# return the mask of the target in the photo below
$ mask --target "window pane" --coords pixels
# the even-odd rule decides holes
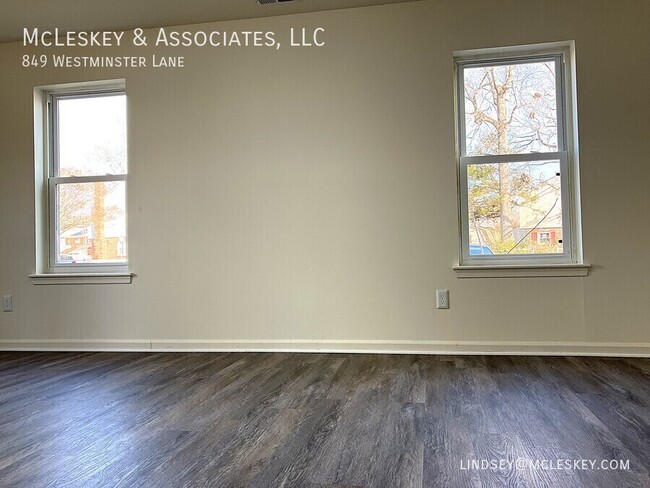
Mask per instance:
[[[80,176],[114,174],[125,174],[127,170],[126,135],[126,95],[118,95],[72,98],[63,98],[58,100],[58,143],[59,165],[58,176]]]
[[[558,150],[557,106],[556,93],[555,61],[473,67],[466,67],[464,71],[466,155],[471,156],[502,154],[517,154],[537,152],[552,152]]]
[[[125,181],[109,182],[75,183],[57,185],[57,208],[56,237],[58,245],[57,264],[94,263],[122,263],[127,261],[126,217],[125,206]]]
[[[556,160],[544,161],[468,165],[468,188],[469,254],[475,255],[559,254],[563,253],[562,218],[560,177],[560,162]]]

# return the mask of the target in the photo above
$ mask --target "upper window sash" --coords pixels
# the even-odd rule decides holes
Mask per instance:
[[[84,90],[67,92],[50,92],[47,98],[48,102],[49,142],[49,153],[48,170],[50,178],[61,177],[60,172],[60,113],[59,102],[69,100],[75,100],[87,98],[122,96],[126,94],[124,88],[105,88],[103,89]],[[116,173],[97,172],[95,176],[113,175],[126,175],[128,172],[128,166],[124,172]],[[69,176],[69,178],[80,178],[77,176]]]
[[[459,153],[460,157],[467,157],[467,137],[466,130],[467,126],[466,113],[465,78],[465,70],[470,68],[493,67],[548,62],[554,62],[557,135],[557,151],[541,151],[514,153],[510,154],[533,154],[547,152],[558,152],[567,151],[568,145],[565,123],[566,110],[565,63],[565,53],[561,53],[512,56],[502,57],[486,57],[478,59],[456,60],[457,82]]]

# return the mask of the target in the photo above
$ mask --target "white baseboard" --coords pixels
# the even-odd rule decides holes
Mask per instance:
[[[0,351],[83,351],[144,352],[305,352],[338,353],[426,354],[439,355],[521,355],[544,356],[591,356],[614,357],[650,357],[650,343],[530,342],[492,341],[433,341],[347,340],[105,340],[101,339],[71,340],[51,339],[53,340],[0,340]]]

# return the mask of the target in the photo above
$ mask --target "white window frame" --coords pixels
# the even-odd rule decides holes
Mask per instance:
[[[454,53],[457,142],[458,185],[460,238],[460,267],[530,266],[582,264],[582,257],[579,218],[579,205],[577,134],[577,115],[575,93],[575,67],[573,42],[491,49],[484,49],[458,52]],[[558,160],[560,165],[563,248],[563,254],[501,255],[470,255],[468,202],[467,169],[470,164],[492,164],[535,161]],[[490,66],[523,63],[533,61],[553,61],[556,66],[556,89],[558,136],[558,151],[539,153],[474,156],[466,156],[464,73],[465,67]]]
[[[57,104],[58,100],[104,96],[126,95],[125,80],[103,80],[99,81],[37,87],[34,91],[35,115],[35,145],[36,225],[36,272],[30,276],[36,284],[101,283],[131,283],[131,275],[127,256],[125,262],[111,263],[56,263],[56,257],[58,255],[60,243],[57,237],[57,185],[69,183],[84,183],[118,181],[123,181],[127,184],[128,174],[58,177],[58,163]],[[128,236],[128,200],[126,204],[127,232]]]
[[[117,244],[117,252],[118,256],[126,256],[128,261],[128,248],[127,241],[123,238],[120,237]]]

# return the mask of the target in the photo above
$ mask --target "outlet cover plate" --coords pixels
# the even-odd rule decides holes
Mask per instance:
[[[449,290],[436,290],[436,305],[437,309],[448,309],[449,307]]]

